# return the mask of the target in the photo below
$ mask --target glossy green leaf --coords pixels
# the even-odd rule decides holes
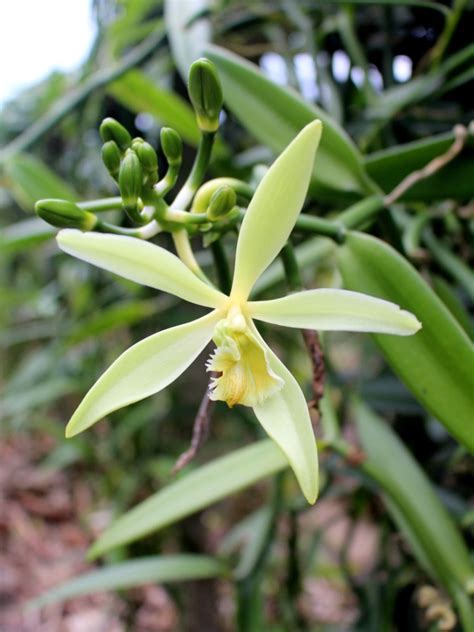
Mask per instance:
[[[369,174],[386,193],[390,192],[405,177],[412,172],[424,167],[430,161],[446,152],[454,141],[453,133],[448,133],[396,146],[368,155],[365,159],[365,165]],[[474,149],[472,144],[468,144],[461,154],[435,174],[419,182],[408,190],[403,196],[402,200],[430,200],[451,198],[461,200],[467,199],[474,196],[474,179],[472,175],[474,168]]]
[[[29,609],[42,607],[49,604],[60,602],[83,595],[95,594],[104,591],[128,589],[150,583],[175,582],[210,578],[222,576],[226,571],[225,566],[217,559],[207,556],[187,554],[173,555],[153,556],[105,566],[65,582],[31,600],[27,605]]]
[[[131,542],[169,525],[202,509],[256,482],[262,478],[288,467],[288,460],[272,440],[263,440],[229,454],[186,474],[138,505],[120,518],[106,530],[90,550],[90,557],[94,558],[115,547]]]
[[[133,112],[140,113],[146,112],[154,116],[162,123],[175,129],[187,143],[195,146],[199,143],[200,135],[192,109],[187,102],[175,93],[160,86],[140,70],[131,70],[108,86],[107,91],[118,101]]]
[[[395,302],[415,315],[422,324],[422,329],[414,336],[402,339],[379,334],[374,337],[389,364],[423,405],[446,426],[449,432],[470,450],[474,452],[474,347],[465,333],[441,301],[412,266],[387,244],[371,236],[353,232],[348,237],[344,245],[338,249],[338,260],[346,288],[363,292]]]
[[[77,193],[57,175],[41,160],[35,156],[28,154],[15,154],[9,158],[5,165],[5,171],[4,184],[18,203],[27,210],[33,210],[36,201],[45,198],[58,198],[73,201],[77,200]]]
[[[433,289],[471,339],[474,340],[474,324],[467,310],[452,287],[441,277],[434,275],[431,277]]]
[[[402,442],[383,420],[357,399],[353,402],[352,409],[363,451],[368,456],[363,468],[378,482],[388,499],[388,509],[393,511],[393,517],[410,543],[422,566],[450,591],[455,584],[465,589],[474,578],[474,568],[464,541],[451,518],[440,501],[424,472]]]
[[[210,0],[186,0],[182,1],[170,0],[165,0],[164,7],[165,22],[173,58],[184,82],[186,82],[190,65],[201,56],[204,48],[211,41],[211,23],[207,13],[210,8]]]
[[[260,72],[257,67],[236,55],[216,46],[209,46],[205,53],[217,66],[223,86],[226,105],[248,130],[261,142],[267,145],[276,153],[280,153],[291,141],[303,127],[315,119],[320,119],[323,123],[323,132],[313,177],[316,193],[320,197],[360,196],[374,191],[374,187],[365,172],[360,155],[348,136],[326,112],[306,102],[295,92],[290,89],[278,86]]]

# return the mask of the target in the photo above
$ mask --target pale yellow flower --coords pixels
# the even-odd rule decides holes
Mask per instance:
[[[176,379],[196,358],[212,338],[216,346],[207,363],[207,369],[221,374],[211,382],[210,398],[227,401],[229,407],[239,404],[253,407],[258,420],[283,451],[292,467],[307,500],[313,504],[318,494],[318,465],[316,445],[307,405],[301,389],[293,376],[262,339],[254,324],[253,319],[284,326],[322,330],[366,331],[402,335],[414,334],[421,327],[414,316],[389,302],[354,292],[330,289],[309,290],[268,301],[249,301],[250,292],[257,279],[278,254],[290,235],[305,198],[321,133],[321,122],[315,121],[305,127],[274,163],[262,180],[247,210],[239,233],[232,289],[228,297],[199,279],[175,256],[159,246],[130,237],[64,230],[58,234],[58,245],[66,252],[131,280],[175,295],[191,302],[214,309],[210,313],[192,322],[159,332],[136,344],[122,354],[92,387],[74,414],[67,427],[67,436],[72,436],[84,430],[109,413],[160,391]]]

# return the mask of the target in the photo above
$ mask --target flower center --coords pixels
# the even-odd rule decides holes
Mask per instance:
[[[212,378],[209,395],[211,399],[224,401],[231,407],[238,403],[247,406],[253,406],[261,403],[282,388],[283,382],[271,369],[268,363],[266,351],[249,327],[246,319],[239,307],[234,305],[230,309],[226,318],[220,321],[215,328],[213,338],[216,348],[210,357],[206,365],[208,371],[220,373],[220,376]]]

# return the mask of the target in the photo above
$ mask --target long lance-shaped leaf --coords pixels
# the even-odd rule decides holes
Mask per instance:
[[[400,339],[378,334],[374,336],[387,361],[422,404],[445,425],[449,432],[470,450],[474,452],[474,348],[472,343],[449,311],[411,265],[387,244],[373,237],[355,232],[349,235],[344,245],[338,251],[338,259],[345,286],[349,289],[363,292],[392,301],[413,313],[424,326],[414,337]]]
[[[94,558],[115,547],[131,542],[178,521],[265,477],[275,473],[288,467],[288,460],[272,440],[263,440],[220,458],[185,475],[145,500],[120,518],[106,530],[90,550],[89,557]]]
[[[415,555],[425,570],[452,592],[456,585],[465,590],[471,589],[474,578],[474,568],[466,546],[454,523],[440,501],[424,472],[400,440],[384,422],[359,400],[353,400],[352,409],[363,450],[368,460],[363,464],[363,468],[380,486],[388,501],[387,505],[398,525],[411,544]]]
[[[4,182],[6,187],[18,203],[27,210],[32,210],[36,201],[43,198],[59,198],[73,201],[77,199],[77,193],[48,167],[43,161],[33,155],[23,154],[17,154],[9,157],[5,164],[5,175]]]
[[[257,67],[238,56],[216,46],[206,48],[205,54],[217,65],[224,90],[226,105],[250,132],[261,142],[267,145],[276,153],[280,153],[298,133],[303,127],[315,119],[320,119],[323,123],[324,128],[319,151],[318,161],[313,174],[313,182],[319,198],[326,197],[331,199],[350,196],[359,196],[373,192],[376,188],[365,173],[361,156],[347,135],[327,113],[313,105],[308,104],[295,92],[288,88],[282,88],[260,73]]]
[[[150,556],[107,566],[85,574],[56,586],[27,603],[29,609],[42,607],[54,603],[60,602],[83,595],[94,594],[102,591],[121,590],[143,585],[148,583],[175,582],[210,578],[221,576],[227,572],[223,563],[213,557],[188,554],[174,555]]]
[[[454,141],[454,133],[447,133],[389,148],[366,156],[365,165],[369,174],[378,185],[387,193],[394,189],[397,184],[410,173],[422,168],[432,160],[446,152]],[[430,200],[451,198],[460,200],[464,200],[474,196],[474,179],[472,175],[474,167],[474,151],[472,144],[468,144],[461,154],[433,175],[428,178],[422,180],[409,189],[403,196],[403,200]]]

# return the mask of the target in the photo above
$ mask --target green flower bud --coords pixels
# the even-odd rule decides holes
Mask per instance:
[[[114,119],[109,117],[103,120],[100,126],[100,134],[104,142],[111,141],[111,140],[115,141],[119,148],[123,151],[130,147],[132,140],[131,136],[124,126],[123,126]]]
[[[237,199],[235,191],[232,187],[226,185],[218,188],[212,195],[206,212],[209,219],[215,220],[229,213],[235,205]]]
[[[118,178],[121,160],[121,153],[115,141],[110,140],[103,144],[102,151],[102,158],[103,162],[110,174],[114,179]]]
[[[147,182],[152,185],[158,181],[158,162],[157,155],[153,147],[147,142],[143,141],[140,143],[135,145],[135,150],[141,164],[143,172],[147,179]]]
[[[140,161],[134,151],[129,149],[126,153],[121,165],[119,175],[119,187],[122,200],[125,209],[132,212],[136,210],[139,197],[141,193],[143,172]]]
[[[219,116],[223,103],[223,96],[221,84],[215,67],[213,63],[206,59],[202,58],[194,62],[190,68],[188,80],[188,90],[189,96],[195,111],[199,129],[206,132],[215,132],[219,126]]]
[[[84,231],[88,231],[92,230],[98,221],[97,217],[93,214],[83,210],[75,204],[69,201],[58,199],[44,199],[38,201],[35,206],[36,213],[45,221],[54,226],[60,228],[76,228]]]
[[[145,142],[143,138],[139,137],[134,137],[131,144],[131,150],[132,148],[135,152],[137,149],[137,148]]]
[[[162,127],[160,134],[161,147],[169,165],[172,166],[177,166],[181,163],[182,155],[182,143],[180,135],[173,129],[168,127]]]

